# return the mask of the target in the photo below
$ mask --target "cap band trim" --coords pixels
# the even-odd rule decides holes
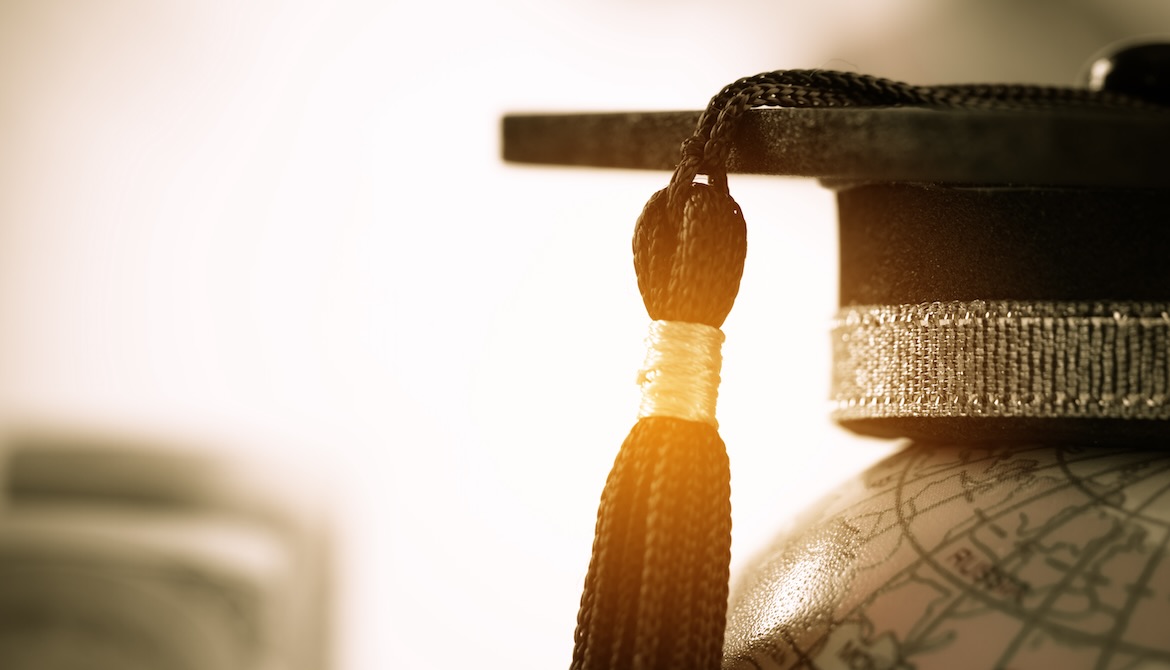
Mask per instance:
[[[833,324],[833,374],[831,390],[834,420],[907,417],[993,417],[1170,419],[1170,302],[1134,302],[967,301],[908,305],[853,306],[840,310]]]

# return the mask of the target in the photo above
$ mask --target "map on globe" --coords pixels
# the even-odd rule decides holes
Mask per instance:
[[[896,668],[1092,668],[1106,670],[1170,668],[1170,562],[1165,560],[1170,537],[1170,452],[1145,449],[1060,446],[953,446],[920,444],[908,446],[838,489],[798,521],[750,566],[733,587],[725,650],[724,670],[771,670],[781,668],[891,669]]]

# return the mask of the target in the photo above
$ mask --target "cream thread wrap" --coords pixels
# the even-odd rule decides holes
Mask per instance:
[[[658,320],[650,323],[645,361],[638,375],[642,396],[638,417],[665,416],[706,423],[718,427],[715,412],[722,360],[721,347],[725,337],[720,329],[705,324]]]
[[[1170,419],[1170,303],[1138,302],[1062,302],[972,301],[909,305],[848,307],[840,311],[833,327],[834,362],[832,388],[835,420],[902,417],[1076,417],[1142,419]]]

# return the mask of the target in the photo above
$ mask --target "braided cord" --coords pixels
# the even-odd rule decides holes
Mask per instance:
[[[1057,108],[1162,110],[1166,108],[1136,97],[1109,91],[1056,86],[1000,84],[974,84],[918,86],[883,78],[852,73],[820,70],[785,70],[757,74],[734,82],[715,95],[700,118],[694,134],[683,143],[680,161],[672,177],[672,185],[690,183],[699,175],[706,175],[709,183],[726,191],[726,165],[735,125],[745,112],[758,108],[824,108],[908,106],[939,109],[973,109],[996,111],[1033,110]]]

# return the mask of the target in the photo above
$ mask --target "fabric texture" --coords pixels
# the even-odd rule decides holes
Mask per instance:
[[[832,398],[836,420],[896,417],[1005,417],[1170,419],[1170,303],[997,301],[970,301],[908,305],[847,307],[840,312],[834,324]]]

